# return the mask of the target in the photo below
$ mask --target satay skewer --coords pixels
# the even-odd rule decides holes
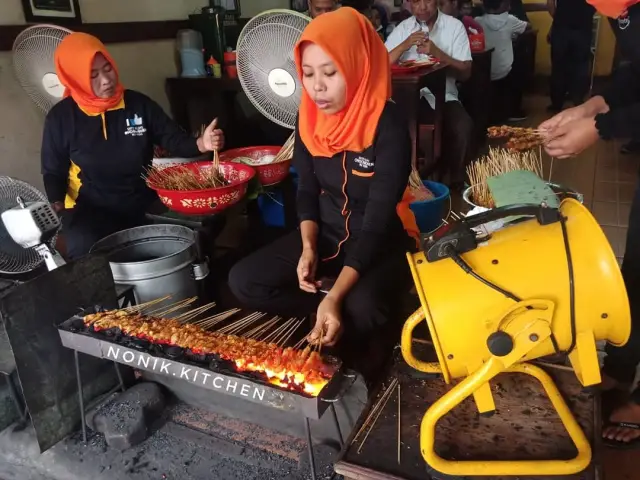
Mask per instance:
[[[137,305],[131,306],[132,307],[127,307],[122,310],[124,310],[131,313],[140,312],[145,309],[151,306],[162,302],[171,298],[171,295],[166,295],[166,296]]]
[[[398,383],[398,381],[395,377],[394,380],[395,382],[392,387],[391,385],[385,393],[385,397],[383,402],[381,402],[381,405],[377,412],[375,417],[370,424],[369,429],[366,434],[359,446],[357,450],[358,455],[360,453],[367,439],[374,427],[380,415],[383,411],[388,402],[391,397],[391,395],[395,389],[395,387]]]
[[[391,393],[395,387],[398,379],[394,378],[387,387],[376,403],[358,431],[352,440],[352,444],[355,443],[360,436],[371,422],[374,417],[378,412],[381,408],[383,403]]]
[[[290,319],[284,322],[273,331],[269,333],[266,337],[262,338],[262,341],[267,342],[272,342],[273,339],[279,334],[287,328],[294,320],[295,319],[291,318]],[[281,319],[280,317],[277,318]]]
[[[212,302],[199,307],[194,309],[190,311],[184,313],[174,318],[182,323],[188,323],[199,316],[203,313],[212,308],[216,306],[216,302]]]

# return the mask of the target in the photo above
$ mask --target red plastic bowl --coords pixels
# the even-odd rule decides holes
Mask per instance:
[[[286,178],[289,172],[291,160],[276,163],[260,165],[250,165],[251,168],[255,169],[261,184],[264,186],[269,186],[277,184]],[[255,147],[247,147],[228,150],[220,154],[220,159],[225,161],[236,162],[239,157],[251,158],[257,160],[266,155],[277,155],[281,148],[277,146],[259,146]]]
[[[249,182],[255,175],[253,168],[243,164],[228,162],[220,162],[220,169],[224,177],[231,183],[222,187],[201,190],[183,191],[162,189],[154,186],[152,177],[148,182],[149,187],[157,192],[162,203],[170,209],[180,213],[201,215],[218,213],[240,201],[246,194]],[[196,171],[212,167],[212,163],[208,161],[201,161],[177,166],[168,167],[162,171],[167,172],[173,169],[182,169],[186,168]]]

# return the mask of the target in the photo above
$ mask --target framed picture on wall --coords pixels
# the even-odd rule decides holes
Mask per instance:
[[[66,25],[72,25],[82,23],[79,4],[79,0],[21,0],[22,2],[25,19],[29,23],[52,23]]]

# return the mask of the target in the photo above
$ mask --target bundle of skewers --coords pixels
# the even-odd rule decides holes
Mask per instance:
[[[196,169],[189,165],[179,165],[168,168],[160,166],[151,166],[142,176],[145,181],[150,188],[167,190],[186,191],[202,190],[222,187],[229,184],[220,168],[218,152],[215,150],[212,165]]]
[[[335,366],[325,363],[320,353],[320,346],[308,345],[303,349],[305,337],[292,347],[284,347],[303,323],[304,319],[291,318],[286,320],[277,316],[270,317],[260,312],[254,312],[230,323],[224,322],[238,313],[240,309],[233,309],[203,318],[203,314],[214,307],[215,302],[175,315],[191,305],[198,299],[194,298],[156,308],[158,304],[166,301],[168,296],[138,306],[86,315],[82,322],[92,332],[107,332],[115,330],[124,335],[146,341],[156,345],[180,347],[197,356],[213,355],[233,363],[238,371],[263,373],[270,383],[286,388],[302,391],[316,397],[335,372]],[[165,318],[172,313],[174,318]]]
[[[487,180],[491,177],[497,176],[509,172],[519,170],[531,171],[541,178],[543,174],[542,158],[533,151],[519,152],[521,151],[509,151],[502,149],[490,148],[488,155],[482,157],[468,166],[466,170],[471,186],[471,199],[475,205],[487,208],[492,208],[495,206],[493,198],[491,194]]]
[[[545,132],[537,129],[506,126],[494,126],[488,128],[488,137],[492,139],[506,139],[505,147],[512,151],[524,151],[533,149],[542,145],[545,140]]]
[[[420,201],[424,201],[429,200],[434,198],[434,194],[425,186],[422,180],[418,171],[414,168],[413,168],[409,178],[409,190],[411,197],[411,202]]]

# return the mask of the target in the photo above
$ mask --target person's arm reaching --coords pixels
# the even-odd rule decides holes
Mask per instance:
[[[55,211],[58,213],[64,209],[64,201],[67,193],[69,172],[71,164],[69,148],[64,146],[63,131],[55,115],[50,114],[45,118],[41,155],[41,171],[46,194]]]
[[[217,128],[217,121],[215,120],[209,125],[202,136],[197,138],[186,132],[175,122],[169,117],[157,103],[152,100],[147,98],[149,115],[151,124],[151,134],[154,144],[160,146],[173,155],[178,157],[191,158],[207,152],[224,148],[224,137],[222,131]]]

